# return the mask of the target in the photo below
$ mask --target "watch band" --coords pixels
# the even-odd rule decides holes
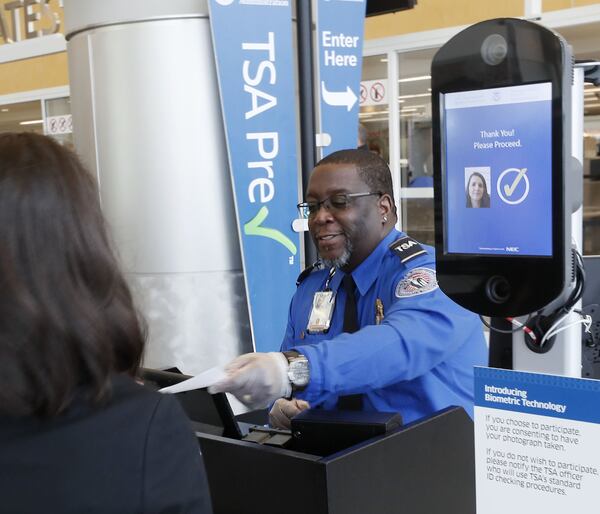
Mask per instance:
[[[282,352],[285,357],[287,358],[288,362],[288,364],[294,359],[300,356],[300,353],[294,350],[289,350],[291,351],[284,351]]]
[[[309,371],[307,358],[303,355],[296,351],[285,351],[287,352],[282,352],[288,361],[288,370],[287,375],[291,385],[292,393],[305,389],[309,381]]]

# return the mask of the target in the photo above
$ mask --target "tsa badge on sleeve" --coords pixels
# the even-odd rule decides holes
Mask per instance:
[[[315,293],[307,327],[307,332],[311,334],[318,334],[325,333],[329,330],[335,303],[335,297],[333,291],[330,290],[326,291],[320,291]]]
[[[423,294],[434,290],[438,288],[435,271],[428,268],[416,268],[409,271],[407,275],[401,279],[396,288],[395,292],[395,296],[399,298],[404,298]]]

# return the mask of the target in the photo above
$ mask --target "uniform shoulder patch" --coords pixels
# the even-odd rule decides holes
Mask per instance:
[[[434,290],[438,288],[438,285],[435,272],[433,269],[425,268],[414,268],[409,271],[398,283],[395,290],[395,296],[399,298],[403,298],[420,295]]]
[[[405,236],[391,243],[388,247],[400,257],[401,262],[405,263],[419,255],[426,254],[426,250],[415,240],[407,236]]]

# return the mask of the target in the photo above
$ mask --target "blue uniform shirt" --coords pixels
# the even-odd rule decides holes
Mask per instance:
[[[345,298],[342,280],[344,273],[337,269],[329,285],[336,295],[336,303],[329,332],[325,334],[309,334],[307,329],[314,293],[323,290],[330,270],[315,270],[301,282],[291,302],[287,328],[281,350],[297,350],[308,358],[310,373],[309,385],[294,396],[327,409],[334,409],[339,395],[364,393],[363,410],[400,412],[407,423],[451,405],[462,406],[473,417],[473,366],[487,364],[487,350],[481,323],[477,316],[454,303],[437,286],[435,279],[435,259],[432,247],[423,246],[425,252],[402,263],[401,257],[388,246],[406,234],[393,230],[352,273],[357,288],[356,297],[360,330],[351,334],[342,332]],[[378,299],[383,303],[384,319],[376,325],[376,303]]]

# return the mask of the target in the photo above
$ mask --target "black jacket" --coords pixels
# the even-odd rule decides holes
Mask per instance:
[[[112,400],[105,406],[93,408],[82,399],[76,400],[66,413],[52,420],[0,418],[0,512],[13,514],[46,512],[54,514],[117,513],[184,513],[203,514],[211,512],[207,484],[199,450],[188,421],[175,398],[145,389],[128,377],[120,376],[114,379]]]

